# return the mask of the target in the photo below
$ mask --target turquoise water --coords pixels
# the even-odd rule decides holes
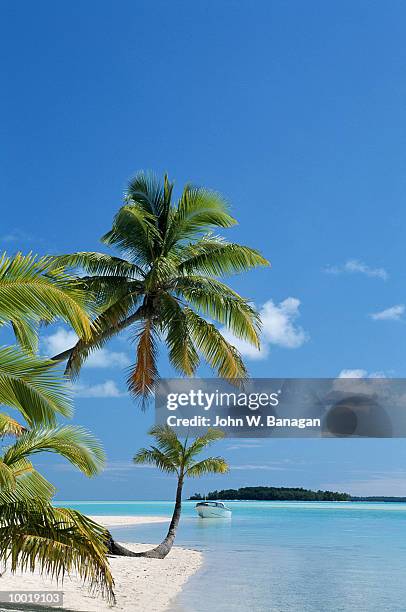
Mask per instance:
[[[271,612],[344,611],[406,611],[406,504],[381,503],[229,502],[234,514],[231,520],[203,520],[194,515],[194,502],[185,502],[176,543],[203,551],[205,561],[201,570],[190,579],[182,593],[173,603],[171,612],[244,611]],[[71,506],[91,514],[105,514],[170,515],[173,505],[167,502],[77,503],[69,502]],[[165,534],[166,524],[154,524],[113,530],[115,537],[122,541],[159,542]]]

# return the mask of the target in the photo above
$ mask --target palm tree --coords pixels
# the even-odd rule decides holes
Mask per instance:
[[[17,254],[13,259],[4,255],[0,260],[0,326],[11,324],[20,346],[0,347],[0,404],[17,410],[24,419],[24,425],[7,413],[0,411],[0,441],[14,437],[16,441],[0,449],[0,559],[5,567],[33,570],[37,566],[59,580],[74,570],[93,590],[101,591],[109,600],[114,601],[113,582],[106,555],[108,532],[79,513],[68,509],[52,507],[51,501],[56,489],[32,466],[31,458],[39,452],[52,452],[63,456],[86,475],[91,476],[101,470],[104,460],[104,454],[98,442],[86,430],[71,426],[56,426],[56,415],[71,416],[71,397],[57,370],[56,362],[36,356],[38,329],[41,322],[50,323],[58,317],[66,320],[83,338],[90,338],[93,326],[88,317],[92,295],[84,292],[80,284],[48,258],[39,258]]]
[[[82,283],[95,294],[102,311],[96,319],[90,338],[81,337],[75,346],[55,356],[55,360],[67,360],[66,372],[75,377],[90,352],[101,347],[113,336],[130,326],[134,326],[133,336],[137,345],[135,363],[128,378],[129,390],[137,397],[146,398],[153,390],[157,377],[157,342],[161,337],[166,341],[170,362],[181,375],[192,376],[196,371],[202,356],[220,376],[229,379],[247,377],[247,371],[238,351],[207,318],[219,323],[238,338],[249,342],[259,348],[259,317],[253,305],[216,277],[242,272],[254,267],[270,265],[257,250],[228,241],[212,233],[213,229],[230,227],[236,224],[225,201],[219,194],[200,187],[186,185],[176,205],[172,201],[173,185],[165,174],[163,184],[150,174],[138,173],[130,183],[125,196],[125,203],[115,217],[112,229],[102,237],[102,242],[121,251],[122,257],[95,252],[82,252],[54,257],[55,265],[84,270],[87,275],[81,278]]]
[[[133,460],[136,464],[145,464],[152,465],[169,474],[177,475],[176,501],[172,517],[166,537],[156,548],[140,553],[135,553],[126,549],[112,540],[110,544],[110,551],[114,554],[129,556],[156,558],[162,559],[170,552],[174,541],[181,514],[182,491],[185,478],[190,477],[198,477],[208,474],[220,474],[225,473],[230,469],[223,457],[210,457],[196,461],[196,456],[204,449],[214,442],[224,437],[224,433],[220,430],[209,428],[205,434],[196,438],[188,447],[187,440],[182,444],[173,429],[166,425],[153,427],[149,433],[156,439],[156,445],[140,449]]]

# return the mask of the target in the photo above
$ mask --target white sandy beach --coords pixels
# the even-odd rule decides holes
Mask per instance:
[[[171,517],[159,516],[134,516],[130,515],[126,516],[123,515],[117,516],[112,515],[110,516],[97,515],[99,516],[90,516],[91,519],[108,528],[112,527],[125,526],[136,525],[150,523],[165,523],[169,524]]]
[[[112,573],[115,580],[116,606],[111,607],[101,599],[92,596],[76,577],[66,578],[63,585],[59,587],[52,581],[35,573],[20,573],[13,575],[7,572],[0,577],[0,591],[49,591],[62,590],[64,594],[64,609],[85,612],[123,611],[128,612],[159,612],[164,611],[188,579],[201,566],[203,556],[200,552],[175,546],[167,557],[163,560],[121,557],[110,557]],[[107,527],[141,524],[151,522],[168,522],[166,517],[104,516],[91,517]],[[152,546],[147,544],[133,544],[125,543],[124,545],[132,550],[145,550]]]

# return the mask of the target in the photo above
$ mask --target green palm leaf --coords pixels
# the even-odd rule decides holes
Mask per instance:
[[[210,457],[194,464],[189,467],[186,472],[189,477],[200,477],[204,475],[211,474],[223,474],[229,471],[229,466],[223,458],[219,457]]]
[[[181,250],[181,254],[182,260],[179,266],[179,270],[185,274],[190,274],[201,273],[209,275],[220,276],[247,271],[249,269],[261,266],[270,266],[269,262],[256,250],[249,247],[233,243],[228,243],[221,239],[217,238],[207,237],[194,244],[189,245]]]
[[[31,255],[24,256],[20,253],[11,259],[4,254],[0,259],[0,323],[22,320],[36,323],[40,320],[51,322],[58,316],[69,323],[79,336],[88,337],[91,333],[91,325],[86,311],[91,308],[91,296],[81,290],[79,282],[69,275],[65,274],[62,268],[56,268],[52,263],[52,258],[43,257],[39,258]]]
[[[201,234],[207,231],[207,227],[231,227],[237,223],[235,219],[229,214],[227,204],[220,194],[198,187],[187,185],[184,189],[181,197],[176,208],[171,211],[168,229],[165,238],[163,250],[165,254],[177,243],[192,238],[197,234]]]
[[[246,379],[248,375],[246,368],[238,351],[234,346],[227,342],[223,336],[215,326],[199,316],[190,309],[185,308],[184,311],[188,319],[188,323],[191,335],[196,347],[203,355],[205,359],[218,374],[221,378],[230,379]]]
[[[169,457],[165,456],[165,454],[156,447],[153,447],[149,449],[144,448],[140,449],[133,459],[133,462],[137,464],[147,465],[151,465],[157,467],[162,471],[169,473],[177,473],[177,468],[176,466]]]
[[[4,455],[3,460],[6,465],[10,466],[23,459],[42,452],[53,452],[64,457],[88,476],[96,475],[101,469],[104,463],[105,457],[99,442],[88,432],[81,427],[73,426],[59,426],[61,427],[49,428],[39,427],[23,433],[13,445],[8,448]]]
[[[57,413],[66,416],[71,416],[71,405],[69,393],[56,368],[56,364],[52,361],[24,353],[14,347],[2,347],[0,351],[0,403],[19,410],[28,424],[55,424]]]
[[[261,327],[260,318],[254,307],[246,300],[230,289],[226,285],[214,279],[197,276],[189,276],[175,279],[173,283],[173,290],[182,296],[197,310],[224,325],[238,338],[246,340],[258,348],[260,345],[258,333]]]
[[[49,575],[57,581],[62,581],[66,575],[76,575],[90,586],[92,592],[101,594],[114,604],[113,581],[106,556],[108,533],[105,529],[78,512],[64,508],[54,508],[49,505],[31,500],[23,502],[0,504],[0,559],[3,565],[13,573],[19,569],[23,571],[33,571],[37,566],[42,573]]]

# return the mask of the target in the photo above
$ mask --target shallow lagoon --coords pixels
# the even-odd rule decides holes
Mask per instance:
[[[395,612],[406,611],[406,504],[386,503],[313,502],[229,502],[234,514],[231,520],[199,519],[194,511],[194,502],[185,502],[177,543],[201,550],[205,553],[205,562],[202,569],[188,582],[183,592],[172,605],[171,612],[205,612],[210,609],[220,612],[252,610],[262,612],[352,611],[356,609],[367,612],[388,610]],[[74,503],[69,504],[89,514],[111,514],[169,515],[173,506],[170,502]],[[112,530],[117,540],[159,542],[166,529],[165,524],[153,524]]]

